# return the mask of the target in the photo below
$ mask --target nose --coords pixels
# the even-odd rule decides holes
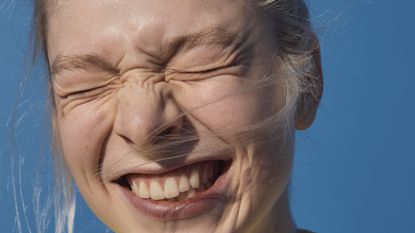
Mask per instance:
[[[120,91],[118,97],[117,107],[114,125],[114,132],[135,148],[142,148],[159,143],[167,138],[172,134],[178,133],[183,126],[183,113],[175,100],[170,93],[159,84],[158,88],[154,87],[149,90],[145,88],[131,86]]]

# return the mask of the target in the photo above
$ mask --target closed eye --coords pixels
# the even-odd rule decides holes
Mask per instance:
[[[212,72],[220,70],[225,68],[227,67],[212,67],[212,68],[196,70],[182,70],[174,68],[170,68],[166,69],[166,72],[167,74],[172,73],[180,73],[184,74],[189,73],[196,73],[203,74]]]
[[[239,76],[241,76],[243,72],[243,65],[235,65],[231,66],[217,66],[210,68],[206,69],[194,70],[183,70],[172,68],[170,68],[166,69],[166,81],[173,80],[203,80],[209,78],[226,75]]]
[[[90,88],[80,90],[68,93],[60,96],[62,99],[66,99],[71,96],[74,96],[81,97],[85,95],[92,96],[100,93],[105,90],[102,89],[107,85],[101,85],[103,86],[98,86]]]

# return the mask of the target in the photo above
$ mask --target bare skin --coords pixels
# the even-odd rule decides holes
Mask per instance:
[[[230,133],[217,137],[208,133],[223,129],[232,132],[263,120],[278,112],[284,104],[284,92],[280,82],[276,81],[273,86],[241,93],[243,88],[266,73],[273,73],[278,80],[279,67],[275,64],[269,66],[276,39],[271,32],[272,25],[262,11],[248,1],[156,0],[149,1],[139,0],[112,1],[108,0],[69,0],[53,8],[49,16],[48,39],[48,56],[51,70],[56,112],[56,130],[62,146],[63,154],[78,187],[90,207],[103,222],[116,232],[126,233],[137,232],[275,232],[288,233],[297,232],[288,206],[287,187],[291,172],[295,127],[291,126],[277,133],[287,136],[285,141],[275,141],[258,144],[262,134],[242,141],[237,139],[237,135]],[[178,167],[191,161],[210,160],[210,153],[192,153],[213,144],[217,148],[224,148],[225,158],[233,160],[229,169],[230,182],[222,192],[223,200],[214,202],[208,210],[179,219],[160,219],[149,216],[131,205],[120,193],[120,185],[113,181],[121,171],[135,168],[138,173],[146,174],[150,171],[161,174],[172,167]],[[140,148],[151,146],[153,131],[164,124],[171,124],[173,128],[183,127],[184,118],[192,127],[198,139],[182,160],[164,164],[152,160],[161,156],[151,158],[140,154]],[[311,122],[295,122],[306,129]],[[196,108],[191,114],[183,114]]]

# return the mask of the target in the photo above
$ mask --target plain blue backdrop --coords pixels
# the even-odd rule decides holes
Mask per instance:
[[[317,119],[311,128],[297,134],[297,147],[293,178],[290,189],[293,214],[299,226],[321,233],[376,233],[415,232],[415,77],[414,73],[415,35],[413,11],[415,7],[415,2],[410,0],[313,0],[308,2],[315,27],[321,39],[325,84],[325,91]],[[19,83],[27,74],[24,64],[27,57],[27,41],[31,12],[31,0],[0,0],[0,223],[0,233],[12,232],[19,229],[15,211],[16,204],[22,217],[26,213],[27,219],[23,218],[20,226],[24,232],[30,232],[28,225],[32,226],[31,232],[35,232],[33,210],[37,208],[37,200],[31,188],[39,179],[46,183],[50,181],[50,170],[37,167],[39,162],[48,164],[48,142],[47,111],[44,107],[46,98],[47,85],[39,71],[19,91]],[[92,215],[79,197],[75,232],[105,232],[105,227]],[[21,192],[12,185],[13,178],[22,187]],[[13,170],[12,162],[21,165],[22,171]],[[49,190],[51,185],[43,185],[42,189]],[[46,232],[54,232],[50,226]],[[14,133],[16,140],[10,140]],[[18,201],[14,200],[14,190]]]

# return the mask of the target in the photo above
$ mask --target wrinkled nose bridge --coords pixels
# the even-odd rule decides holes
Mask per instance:
[[[127,81],[118,94],[116,115],[114,125],[114,131],[125,140],[138,146],[143,146],[147,144],[154,143],[153,139],[163,132],[169,131],[180,128],[182,124],[182,112],[170,92],[168,85],[163,82]]]

